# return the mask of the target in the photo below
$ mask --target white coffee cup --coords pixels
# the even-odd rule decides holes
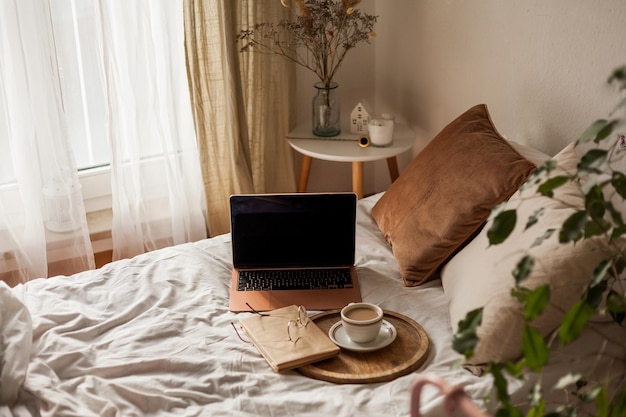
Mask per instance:
[[[379,333],[383,319],[383,310],[378,306],[374,304],[360,302],[362,303],[350,303],[341,310],[341,314],[342,324],[348,336],[353,342],[360,343],[366,343],[375,340]]]
[[[383,114],[383,115],[372,117],[368,123],[368,128],[371,145],[382,147],[390,145],[393,141],[394,123],[394,119],[392,115],[388,114]]]

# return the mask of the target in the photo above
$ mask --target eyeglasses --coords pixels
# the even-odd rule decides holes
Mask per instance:
[[[306,328],[309,322],[308,314],[306,308],[301,305],[297,307],[297,318],[291,319],[287,323],[287,340],[295,344],[300,338],[299,333],[301,329]],[[260,316],[266,316],[281,317],[277,314],[260,312],[254,309],[250,304],[246,303],[252,312]],[[233,322],[230,322],[240,340],[251,345],[253,343],[244,339],[243,339],[237,328]]]
[[[308,325],[309,321],[308,315],[305,307],[300,305],[298,308],[298,316],[296,320],[290,320],[287,325],[288,340],[295,344],[300,338],[298,334],[300,329],[304,328]]]

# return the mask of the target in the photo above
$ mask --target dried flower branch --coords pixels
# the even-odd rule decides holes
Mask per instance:
[[[280,55],[314,72],[325,86],[329,86],[344,59],[347,52],[361,42],[368,42],[376,36],[372,29],[378,17],[362,12],[355,8],[362,0],[293,0],[295,19],[283,19],[277,23],[258,23],[251,29],[244,29],[236,37],[242,44],[241,51]],[[291,0],[281,0],[281,5],[291,8]]]

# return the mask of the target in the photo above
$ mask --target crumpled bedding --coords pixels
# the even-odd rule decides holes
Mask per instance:
[[[230,323],[249,313],[231,313],[228,308],[231,267],[230,235],[226,235],[163,249],[106,265],[100,269],[70,276],[35,280],[11,289],[0,285],[1,317],[0,416],[257,416],[409,416],[411,385],[421,372],[433,372],[460,386],[478,402],[489,394],[491,384],[488,378],[477,377],[455,364],[460,356],[451,349],[452,337],[446,298],[438,279],[419,287],[404,287],[391,251],[369,213],[379,194],[360,201],[358,205],[356,259],[363,299],[412,318],[423,326],[431,339],[429,357],[423,366],[415,372],[386,383],[366,384],[337,384],[312,379],[293,371],[275,374],[255,348],[239,339]],[[436,415],[442,399],[436,391],[427,387],[422,395],[423,413]]]
[[[0,281],[0,326],[1,330],[0,347],[0,404],[15,404],[18,399],[19,389],[24,383],[29,363],[29,355],[32,343],[32,326],[30,314],[24,305],[12,294],[11,290],[4,282]]]

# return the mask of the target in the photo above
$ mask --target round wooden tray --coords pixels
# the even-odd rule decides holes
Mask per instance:
[[[378,350],[370,352],[355,352],[342,348],[340,354],[336,357],[308,365],[297,369],[301,374],[316,379],[337,383],[371,383],[386,382],[414,371],[422,365],[427,358],[429,347],[429,339],[423,328],[415,321],[398,313],[384,310],[385,320],[394,325],[397,331],[397,337],[390,345]],[[339,309],[318,314],[310,318],[327,334],[332,325],[341,320]]]

